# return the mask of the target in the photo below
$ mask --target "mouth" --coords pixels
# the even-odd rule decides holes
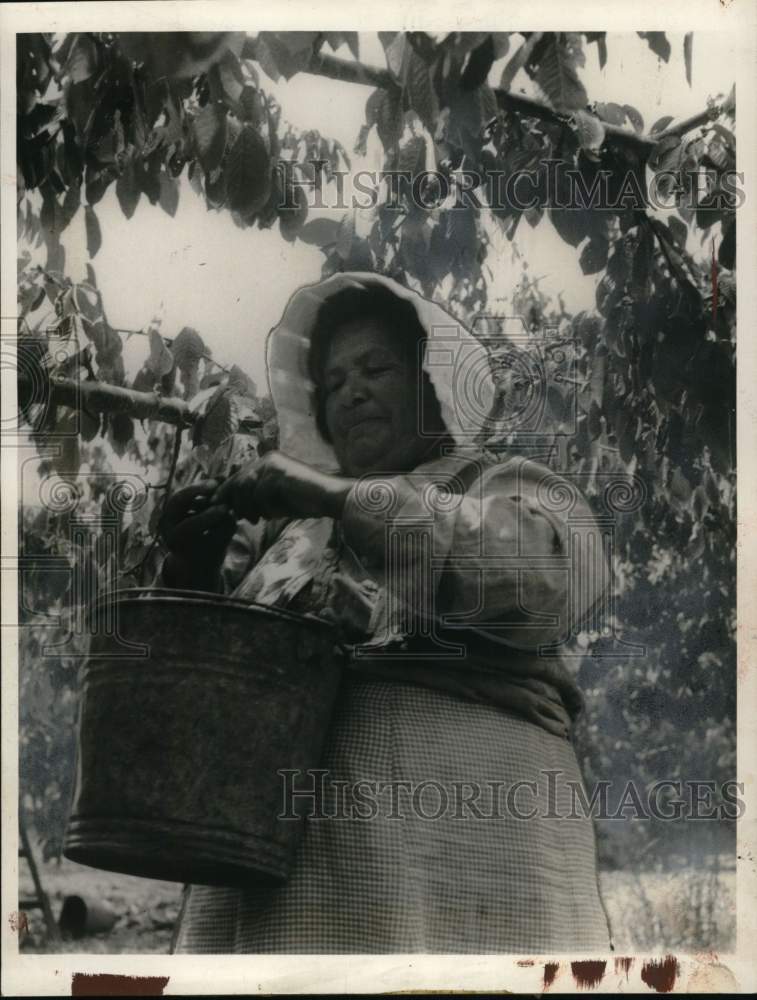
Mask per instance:
[[[378,423],[383,423],[383,419],[376,416],[367,416],[351,423],[346,429],[347,433],[349,433],[367,426],[368,425]]]

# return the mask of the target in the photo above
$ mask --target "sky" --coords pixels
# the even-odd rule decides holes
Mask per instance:
[[[157,312],[163,315],[162,333],[173,337],[185,324],[197,328],[220,362],[240,365],[265,392],[264,339],[278,320],[288,299],[299,285],[318,280],[323,256],[316,247],[283,241],[276,226],[268,230],[236,228],[227,212],[209,211],[183,178],[177,214],[172,218],[142,198],[131,221],[122,216],[113,185],[97,207],[103,238],[102,247],[93,262],[111,325],[125,329],[144,329]],[[607,35],[608,60],[600,71],[596,44],[586,45],[586,66],[579,72],[591,100],[633,104],[644,117],[646,130],[665,113],[680,119],[705,108],[708,97],[729,93],[733,80],[733,36],[698,33],[694,37],[692,86],[685,82],[682,35],[668,35],[673,50],[668,64],[662,63],[636,34]],[[303,74],[275,83],[261,73],[261,85],[281,103],[282,117],[296,128],[313,128],[340,141],[351,154],[365,114],[365,101],[373,89]],[[582,275],[576,250],[564,244],[546,218],[534,229],[522,222],[513,244],[547,293],[561,292],[570,312],[593,307],[597,277]],[[503,237],[487,260],[494,273],[489,303],[503,309],[523,267]],[[84,279],[86,256],[83,216],[80,212],[64,235],[69,275]],[[374,65],[386,65],[377,34],[360,34],[360,59]],[[126,346],[127,374],[133,377],[148,352],[145,338],[133,337]],[[366,159],[353,157],[353,167],[379,170],[382,164],[378,139],[369,143]],[[521,40],[513,35],[510,55],[492,67],[489,82],[496,85],[504,64]],[[521,72],[512,86],[528,91],[530,82]],[[350,52],[344,45],[337,54],[349,60]]]

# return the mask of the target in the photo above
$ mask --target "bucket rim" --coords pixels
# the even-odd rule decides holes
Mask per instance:
[[[277,619],[282,619],[299,624],[305,624],[332,633],[337,641],[339,630],[335,624],[312,614],[304,614],[284,607],[272,606],[252,601],[236,598],[210,591],[145,586],[141,587],[118,588],[102,593],[87,604],[86,619],[91,622],[102,606],[109,602],[120,604],[131,603],[142,605],[146,602],[189,605],[215,605],[264,614]]]

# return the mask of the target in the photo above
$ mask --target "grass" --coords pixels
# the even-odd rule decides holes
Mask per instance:
[[[689,867],[667,872],[633,872],[625,871],[603,872],[601,878],[602,893],[612,928],[616,952],[668,950],[678,952],[717,951],[726,953],[736,947],[736,875],[732,860],[728,868],[724,863],[708,870]]]

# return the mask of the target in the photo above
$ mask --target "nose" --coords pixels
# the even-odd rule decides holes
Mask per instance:
[[[369,394],[364,380],[359,372],[352,371],[347,374],[340,389],[340,402],[343,406],[350,407],[357,405],[363,402],[367,399]]]

